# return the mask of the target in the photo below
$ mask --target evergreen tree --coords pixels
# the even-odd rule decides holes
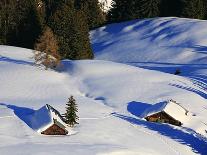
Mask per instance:
[[[46,17],[46,21],[48,21],[51,16],[66,2],[69,1],[74,1],[72,0],[43,0],[45,5],[45,11]]]
[[[129,20],[140,18],[142,18],[141,9],[141,0],[133,1],[135,0],[113,0],[112,3],[112,8],[108,13],[107,17],[110,23],[111,22],[117,22]]]
[[[61,8],[57,10],[51,18],[49,22],[49,26],[53,29],[54,32],[57,37],[59,46],[59,53],[61,54],[62,58],[75,59],[89,59],[93,58],[93,55],[92,50],[90,46],[89,33],[88,25],[87,24],[86,19],[82,10],[78,10],[78,12],[74,7],[74,3],[70,1],[66,2]]]
[[[160,0],[142,0],[141,5],[141,10],[140,10],[142,14],[142,17],[147,18],[158,17],[160,14],[159,6],[160,4]]]
[[[35,50],[38,50],[35,53],[35,60],[36,64],[43,64],[46,68],[52,68],[56,67],[59,63],[60,61],[60,57],[58,51],[58,45],[55,37],[52,31],[49,27],[46,27],[42,34],[38,40],[38,41],[35,45]]]
[[[16,11],[17,3],[15,0],[1,0],[0,3],[0,42],[1,44],[5,44],[9,45],[10,44],[9,37],[9,32],[10,34],[14,30],[17,25],[17,19],[15,15]]]
[[[41,26],[42,31],[44,27],[45,27],[46,23],[46,6],[44,1],[42,0],[35,0],[35,6],[37,14],[37,17],[39,22]]]
[[[72,95],[69,99],[69,100],[66,105],[67,105],[66,110],[65,117],[66,123],[70,125],[72,127],[76,124],[78,124],[78,122],[77,122],[79,118],[76,113],[78,112],[78,110],[77,106],[76,101],[73,97]]]
[[[11,40],[14,39],[12,42],[12,44],[27,48],[34,48],[34,44],[36,40],[41,32],[41,23],[38,17],[37,9],[36,8],[35,1],[33,0],[20,0],[22,1],[18,1],[18,7],[17,5],[18,14],[17,19],[19,16],[17,30],[14,32],[17,34],[16,37],[12,37]]]
[[[1,28],[0,32],[1,36],[0,39],[3,43],[8,45],[19,46],[29,48],[33,48],[34,43],[41,30],[40,28],[40,24],[37,17],[37,12],[36,12],[34,0],[19,0],[21,1],[13,0],[2,0],[0,3],[0,28]]]
[[[90,29],[96,28],[97,27],[103,24],[105,20],[104,14],[102,10],[101,11],[101,6],[98,0],[75,0],[75,5],[78,10],[82,10],[86,16],[89,28]]]
[[[185,0],[184,3],[185,1],[184,5],[185,3],[185,8],[183,12],[184,17],[198,19],[205,19],[206,17],[206,9],[207,9],[205,0]]]

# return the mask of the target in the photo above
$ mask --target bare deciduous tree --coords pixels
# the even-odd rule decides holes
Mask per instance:
[[[43,32],[43,33],[40,37],[35,45],[35,63],[38,65],[42,64],[47,68],[45,69],[51,68],[55,68],[60,62],[60,56],[58,52],[58,44],[54,34],[50,27],[46,27]]]

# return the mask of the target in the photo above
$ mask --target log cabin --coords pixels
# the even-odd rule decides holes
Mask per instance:
[[[161,102],[151,106],[149,109],[145,110],[145,111],[142,115],[142,117],[148,121],[153,122],[166,123],[178,126],[181,126],[182,124],[182,120],[184,120],[187,118],[188,110],[185,109],[185,108],[175,101],[171,100],[163,102]]]

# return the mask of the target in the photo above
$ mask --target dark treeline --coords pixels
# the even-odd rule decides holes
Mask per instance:
[[[166,17],[171,16],[191,18],[202,19],[207,19],[207,0],[113,0],[112,4],[112,8],[106,15],[102,10],[98,0],[0,0],[0,44],[23,47],[32,49],[40,45],[44,52],[44,47],[50,49],[49,53],[53,51],[52,47],[56,47],[61,58],[76,59],[93,59],[93,54],[89,39],[89,30],[93,29],[102,25],[105,23],[119,22],[128,20],[157,17]],[[56,41],[57,47],[51,44],[51,47],[46,46],[47,41],[40,38],[46,38]],[[50,37],[56,37],[53,39]]]
[[[98,0],[0,0],[0,44],[29,48],[33,49],[38,39],[41,38],[41,35],[45,34],[46,27],[50,27],[54,34],[50,35],[56,37],[58,44],[58,51],[62,58],[77,59],[89,59],[93,58],[93,53],[90,45],[89,38],[89,30],[99,26],[103,23],[105,19],[98,2]]]
[[[200,19],[207,19],[207,0],[113,0],[112,9],[109,11],[108,16],[108,21],[111,22],[118,22],[122,21],[135,19],[140,18],[164,17],[168,17],[172,16],[179,17],[191,18]]]

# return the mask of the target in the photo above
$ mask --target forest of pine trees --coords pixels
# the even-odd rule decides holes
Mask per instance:
[[[57,43],[56,51],[62,59],[68,58],[69,59],[93,59],[93,52],[90,44],[89,35],[89,31],[102,25],[108,23],[119,22],[128,20],[158,17],[167,17],[171,16],[188,18],[203,19],[207,19],[207,0],[112,0],[112,8],[107,13],[102,10],[102,7],[98,0],[0,0],[0,44],[23,47],[27,48],[34,49],[38,40],[40,44],[45,44],[40,42],[46,28],[50,28],[52,36],[54,36]]]
[[[111,22],[117,22],[135,19],[140,18],[164,17],[181,17],[186,18],[203,19],[207,19],[207,0],[113,0],[112,7],[107,16],[108,21]]]
[[[103,23],[105,19],[101,10],[99,4],[97,0],[84,0],[84,4],[78,0],[23,0],[19,1],[15,0],[0,0],[0,44],[7,45],[29,48],[33,50],[37,41],[42,35],[47,26],[49,27],[56,38],[58,47],[57,49],[62,59],[68,58],[69,59],[93,59],[93,54],[92,49],[90,45],[89,34],[89,30],[99,26]]]

